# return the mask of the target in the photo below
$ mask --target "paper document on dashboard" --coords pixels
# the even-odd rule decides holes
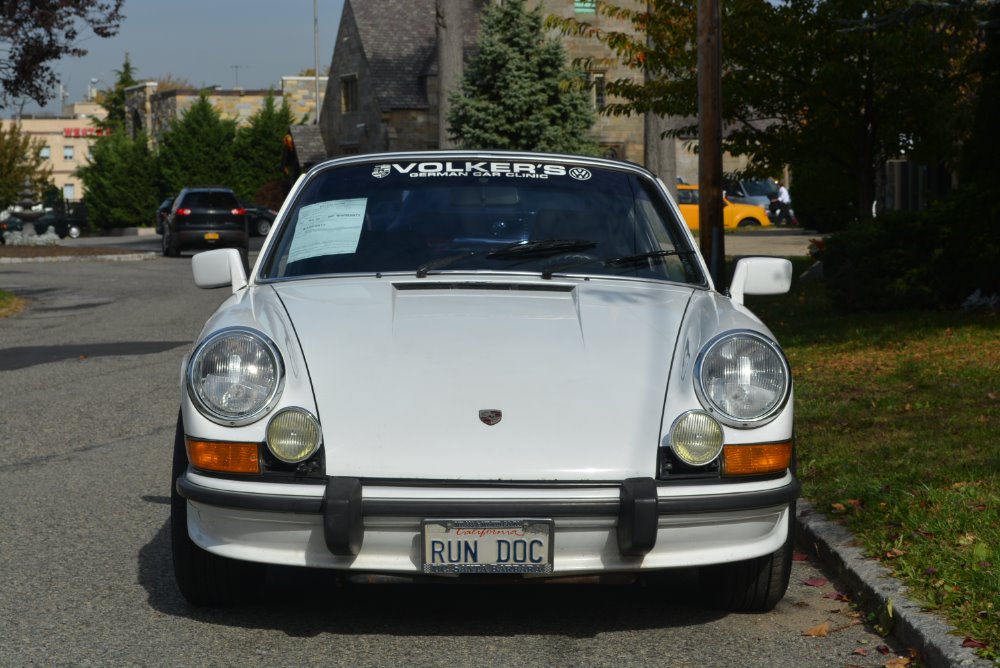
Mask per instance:
[[[298,218],[289,252],[288,263],[319,256],[355,253],[357,249],[364,220],[367,198],[356,198],[323,202],[303,207],[299,211]]]

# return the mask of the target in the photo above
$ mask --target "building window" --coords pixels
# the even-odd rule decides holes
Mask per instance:
[[[74,160],[74,146],[64,146],[63,156],[64,160],[70,161]]]
[[[593,91],[593,101],[595,109],[599,111],[604,109],[606,105],[606,79],[604,71],[598,72],[589,72],[588,75]]]
[[[341,78],[341,110],[343,113],[352,112],[357,110],[357,75],[350,76]]]
[[[596,13],[596,0],[574,0],[574,9],[576,13],[581,13],[592,14]]]
[[[47,160],[51,158],[51,149],[49,145],[44,145],[40,150],[39,154],[41,158]]]
[[[75,184],[71,183],[68,183],[63,186],[63,198],[66,200],[75,200]]]

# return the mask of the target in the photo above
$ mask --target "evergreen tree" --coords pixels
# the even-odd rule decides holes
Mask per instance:
[[[294,115],[286,101],[282,100],[281,105],[276,105],[273,93],[265,99],[264,106],[251,116],[247,125],[237,130],[235,144],[234,188],[240,197],[257,202],[261,200],[260,191],[266,184],[284,179],[281,164],[284,137],[287,133],[289,126],[295,123]]]
[[[18,201],[26,179],[30,181],[36,194],[40,193],[49,182],[51,174],[51,166],[45,167],[45,160],[39,155],[45,143],[40,139],[35,139],[20,130],[19,125],[14,123],[0,124],[0,209],[5,209]]]
[[[160,192],[174,194],[186,186],[213,185],[231,186],[234,181],[234,143],[236,135],[236,121],[223,119],[203,93],[179,119],[173,120],[169,129],[161,138],[158,151]]]
[[[121,128],[97,138],[91,149],[92,157],[89,163],[77,170],[87,192],[85,200],[90,222],[102,228],[124,227],[150,223],[158,201],[155,187],[156,167],[155,159],[150,151],[146,137],[140,133],[133,141]]]
[[[125,127],[126,121],[125,89],[138,83],[135,77],[135,71],[127,52],[121,70],[115,70],[116,81],[112,89],[104,91],[100,104],[107,113],[105,118],[97,122],[98,127],[109,129]]]
[[[587,136],[595,118],[589,96],[576,82],[576,76],[565,67],[565,50],[558,41],[544,36],[541,7],[526,12],[524,0],[510,0],[500,5],[494,5],[484,10],[479,51],[466,68],[459,91],[451,91],[451,111],[448,118],[451,137],[463,148],[531,150],[576,153],[596,153],[598,148]]]

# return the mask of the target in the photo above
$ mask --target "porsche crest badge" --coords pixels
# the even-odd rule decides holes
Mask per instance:
[[[483,409],[479,411],[479,418],[481,422],[489,426],[495,425],[501,421],[502,417],[502,411],[498,409]]]

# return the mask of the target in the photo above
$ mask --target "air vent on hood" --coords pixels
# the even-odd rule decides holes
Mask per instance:
[[[548,283],[543,284],[533,283],[508,283],[456,281],[437,281],[433,282],[421,281],[419,282],[410,282],[394,283],[393,287],[399,291],[414,290],[478,290],[511,291],[558,292],[570,292],[574,291],[574,286]]]

